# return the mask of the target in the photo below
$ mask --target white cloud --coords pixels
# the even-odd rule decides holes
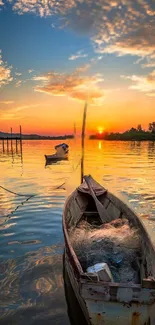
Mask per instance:
[[[21,76],[23,74],[19,72],[15,72],[16,77],[17,76]]]
[[[18,80],[15,84],[16,87],[20,87],[22,83],[22,80]]]
[[[126,80],[130,80],[132,81],[132,85],[129,86],[129,89],[132,89],[140,91],[145,93],[149,96],[154,96],[155,90],[155,70],[151,72],[151,73],[146,76],[136,76],[138,75],[126,76],[123,75],[120,77]]]
[[[48,75],[43,75],[45,76],[34,76],[32,79],[32,80],[37,81],[46,81],[44,82],[48,81],[49,77]]]
[[[31,0],[12,0],[13,9],[20,14],[25,14],[29,12],[42,17],[50,16],[55,19],[51,23],[54,28],[55,25],[66,28],[66,26],[73,29],[77,32],[86,33],[90,36],[94,44],[95,51],[99,53],[114,53],[118,55],[155,56],[155,31],[154,18],[155,14],[154,5],[154,1],[146,0],[97,0],[97,2],[93,0],[63,0],[59,1],[55,0],[47,0],[43,1]],[[72,60],[79,58],[79,52],[68,59]]]
[[[2,58],[1,49],[0,52],[0,87],[1,87],[7,84],[13,80],[13,78],[11,74],[11,67],[8,66],[7,63],[4,62]]]
[[[28,73],[32,73],[34,70],[33,69],[29,69],[28,72]]]
[[[84,54],[83,51],[79,51],[75,54],[70,56],[69,59],[70,60],[75,60],[79,58],[84,58],[88,56],[88,54]]]
[[[155,67],[155,60],[147,60],[147,63],[143,64],[142,63],[142,68],[151,68]]]

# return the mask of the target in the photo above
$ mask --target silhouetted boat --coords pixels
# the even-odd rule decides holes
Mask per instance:
[[[56,146],[55,147],[56,153],[51,155],[45,155],[46,163],[51,162],[57,162],[63,160],[68,160],[69,146],[67,144],[63,143],[61,144],[60,144]]]
[[[70,195],[66,201],[63,214],[63,228],[65,243],[65,256],[64,261],[66,270],[68,274],[73,290],[80,305],[88,325],[155,325],[155,249],[147,232],[141,220],[128,206],[98,183],[90,176],[81,176],[84,180],[78,188]],[[139,262],[138,282],[123,283],[112,280],[108,282],[101,280],[98,273],[89,273],[82,265],[73,247],[71,239],[72,234],[82,220],[90,224],[96,223],[100,226],[113,220],[122,220],[127,219],[131,228],[137,229],[140,236],[140,257],[137,263]]]

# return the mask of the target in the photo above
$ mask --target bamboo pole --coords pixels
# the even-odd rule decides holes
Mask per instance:
[[[82,147],[82,151],[81,164],[81,183],[83,182],[84,168],[84,145],[85,131],[86,119],[87,107],[87,103],[86,101],[84,108],[83,117],[82,132],[82,144],[81,142]]]

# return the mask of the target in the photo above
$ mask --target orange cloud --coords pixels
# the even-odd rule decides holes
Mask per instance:
[[[11,101],[2,101],[4,102],[0,102],[0,104],[3,104],[2,106],[0,105],[1,119],[4,120],[16,119],[20,119],[25,117],[25,115],[21,114],[22,111],[26,111],[27,109],[37,107],[38,105],[39,104],[26,105],[18,106],[12,105],[15,102]],[[6,106],[4,107],[3,105],[7,105],[7,108]],[[11,108],[10,106],[11,105]]]
[[[22,80],[18,80],[15,85],[16,87],[20,87],[22,83]]]
[[[155,85],[155,70],[151,72],[147,77],[147,81],[150,83]]]
[[[9,105],[14,103],[14,101],[9,101],[5,100],[7,101],[1,101],[0,104]]]
[[[87,94],[85,90],[82,90],[76,91],[70,94],[70,97],[73,98],[77,99],[81,101],[86,101],[84,100],[88,99],[89,103],[96,106],[99,106],[103,104],[104,96],[104,95],[103,91],[97,88],[93,88],[95,89],[90,89],[90,92],[89,90]]]
[[[104,95],[103,91],[98,85],[98,83],[103,82],[104,79],[103,79],[102,75],[98,74],[95,75],[90,77],[86,76],[82,76],[78,73],[83,71],[81,70],[83,69],[78,68],[71,74],[62,74],[54,72],[50,72],[44,75],[34,77],[33,80],[37,81],[41,81],[42,83],[41,85],[37,85],[35,88],[36,91],[42,92],[55,96],[65,96],[73,98],[79,100],[85,100],[89,97],[91,103],[94,104],[98,105],[103,101]]]
[[[98,48],[98,51],[102,53],[102,52],[115,53],[121,56],[122,55],[135,55],[143,57],[148,56],[155,58],[155,34],[149,32],[151,27],[141,26],[140,28],[134,31],[133,31],[125,37],[126,36],[124,36],[110,45],[105,48],[106,49]]]

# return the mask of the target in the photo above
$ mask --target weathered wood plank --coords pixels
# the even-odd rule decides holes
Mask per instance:
[[[105,208],[106,210],[109,204],[110,204],[110,200],[105,196],[102,196],[100,199],[101,202]]]
[[[99,214],[100,218],[103,223],[111,221],[111,219],[107,212],[107,211],[102,204],[98,199],[91,185],[91,177],[89,176],[85,176],[84,178],[87,184],[91,195],[94,200],[94,201],[96,205],[97,210]]]
[[[108,215],[111,217],[111,220],[118,219],[119,218],[121,213],[119,209],[112,203],[110,202],[107,208]]]
[[[143,279],[142,282],[142,287],[144,288],[155,289],[155,281],[151,280],[153,279],[146,278],[148,279]]]
[[[88,204],[88,198],[82,194],[77,192],[77,195],[75,196],[75,200],[81,210],[81,211],[85,211],[86,208]]]

